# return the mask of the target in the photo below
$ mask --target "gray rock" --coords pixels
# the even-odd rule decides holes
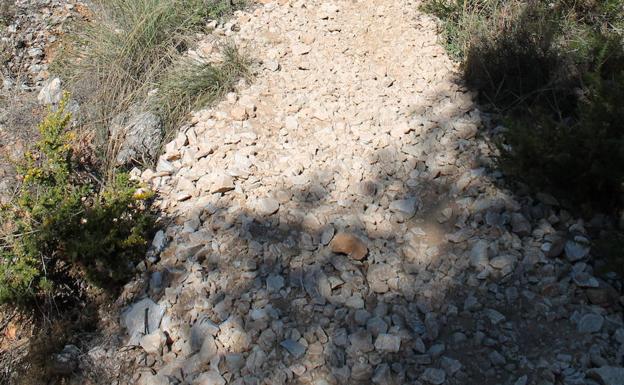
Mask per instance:
[[[395,353],[399,351],[401,343],[401,338],[398,336],[382,333],[377,338],[374,345],[376,350],[382,352],[391,352]]]
[[[134,161],[138,162],[142,162],[153,159],[157,156],[164,135],[164,131],[161,119],[155,114],[151,112],[140,112],[130,115],[121,115],[112,120],[110,131],[111,135],[119,144],[116,160],[119,165],[128,164]]]
[[[511,214],[511,219],[512,231],[520,236],[528,236],[531,232],[531,224],[522,214],[518,213]]]
[[[80,351],[75,345],[66,345],[60,353],[53,355],[51,362],[50,368],[53,373],[60,375],[67,375],[71,373],[78,368],[79,361]]]
[[[581,317],[579,321],[577,326],[577,330],[582,333],[593,333],[597,332],[601,330],[604,323],[604,317],[600,315],[592,313],[588,313]]]
[[[511,255],[503,255],[494,258],[490,260],[490,265],[496,269],[501,270],[502,273],[506,275],[512,272],[515,266],[517,260],[515,256]]]
[[[356,362],[351,369],[351,378],[356,381],[361,382],[365,381],[369,381],[369,380],[373,374],[373,369],[371,365],[364,362]]]
[[[572,272],[571,275],[573,282],[580,287],[587,288],[598,288],[600,285],[598,280],[594,277],[587,273],[583,272],[577,272],[579,273]]]
[[[514,383],[514,385],[526,385],[528,381],[528,376],[526,375],[524,375],[520,377]]]
[[[570,262],[575,262],[584,258],[589,254],[590,248],[588,244],[574,240],[568,240],[565,244],[564,248],[566,257]]]
[[[40,103],[44,105],[54,105],[58,104],[61,100],[63,95],[61,85],[61,80],[57,77],[48,81],[43,87],[40,91],[37,98]]]
[[[127,330],[131,338],[130,344],[137,344],[140,337],[144,334],[148,334],[158,329],[162,318],[165,312],[165,307],[162,305],[158,305],[148,298],[145,298],[140,301],[131,305],[122,313],[121,317],[122,323]]]
[[[501,322],[505,320],[506,318],[504,315],[497,311],[493,309],[485,309],[484,311],[485,315],[489,318],[492,323],[492,324],[496,325]]]
[[[382,363],[376,367],[373,375],[371,380],[374,384],[379,385],[393,385],[392,376],[390,368],[388,364]]]
[[[335,232],[335,231],[334,227],[330,225],[326,228],[323,231],[321,235],[321,244],[326,245],[328,245],[334,236]]]
[[[190,333],[190,342],[192,351],[195,352],[200,350],[207,336],[216,336],[219,331],[219,327],[209,319],[206,317],[196,321],[191,328]]]
[[[304,346],[300,343],[291,339],[286,339],[279,344],[284,348],[297,359],[301,357],[305,354],[306,350],[305,346]]]
[[[152,241],[152,247],[154,251],[154,252],[159,253],[163,250],[166,244],[166,237],[165,233],[161,230],[159,230],[155,235]]]
[[[390,203],[389,207],[391,211],[401,214],[408,218],[410,218],[415,215],[417,207],[417,198],[410,198],[408,199],[396,200]]]
[[[452,376],[462,368],[462,364],[457,360],[449,357],[441,357],[440,362],[441,367],[443,368],[448,376]]]
[[[381,317],[375,316],[376,317],[369,318],[366,323],[367,330],[374,336],[376,336],[383,333],[386,333],[388,329],[388,325],[387,324]]]
[[[444,370],[435,368],[428,368],[422,373],[421,379],[427,383],[435,385],[440,385],[444,383],[446,379],[446,374]]]
[[[280,275],[272,275],[267,278],[267,290],[270,292],[277,292],[282,288],[284,287],[284,278]]]
[[[484,240],[478,240],[473,246],[470,252],[470,263],[472,267],[479,268],[483,268],[489,264],[488,249],[488,243]]]
[[[497,351],[495,350],[491,352],[490,352],[488,356],[489,359],[491,363],[495,366],[501,366],[505,365],[506,361],[505,357]]]
[[[624,385],[624,367],[603,366],[603,367],[591,369],[586,373],[588,377],[597,381],[602,385]]]
[[[356,352],[366,353],[371,351],[375,348],[372,342],[372,335],[364,329],[360,329],[360,330],[356,332],[349,335],[350,348]]]

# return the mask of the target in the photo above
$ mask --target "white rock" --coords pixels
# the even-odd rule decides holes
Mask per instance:
[[[265,216],[271,215],[275,213],[279,210],[279,203],[273,198],[260,198],[256,203],[256,208],[259,214]]]
[[[213,370],[206,372],[201,374],[193,380],[192,385],[225,385],[226,383],[225,379],[217,372]]]
[[[141,347],[149,354],[159,354],[166,340],[164,333],[160,329],[142,337],[140,341]]]
[[[399,336],[389,334],[381,333],[377,338],[375,342],[375,349],[382,352],[392,352],[396,353],[400,350],[401,340]]]
[[[37,98],[40,103],[44,105],[53,105],[57,104],[61,101],[62,97],[62,93],[61,82],[60,78],[56,77],[48,81],[46,84],[40,91]]]
[[[133,344],[137,344],[139,339],[145,332],[147,327],[147,332],[150,333],[158,329],[162,318],[165,312],[165,307],[154,303],[150,298],[146,298],[136,303],[131,305],[122,313],[121,317],[122,323],[128,331],[128,333],[131,337],[131,341]],[[147,326],[145,322],[146,316],[147,311]]]

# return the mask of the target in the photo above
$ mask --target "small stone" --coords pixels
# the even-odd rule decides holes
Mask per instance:
[[[589,254],[590,248],[588,245],[574,240],[570,240],[565,243],[564,249],[566,257],[570,262],[575,262],[584,258]]]
[[[268,216],[273,214],[279,210],[279,204],[276,199],[270,198],[262,198],[258,200],[256,207],[259,213],[264,216]]]
[[[140,341],[140,346],[149,354],[159,354],[166,339],[164,334],[161,330],[157,330],[153,332],[142,337]]]
[[[512,231],[520,236],[526,236],[531,234],[531,224],[522,214],[518,213],[511,214],[511,219]]]
[[[505,275],[511,273],[515,267],[516,261],[516,257],[512,255],[503,255],[494,258],[490,261],[490,265],[496,269],[501,270]]]
[[[479,268],[483,268],[489,264],[488,249],[488,243],[483,240],[478,240],[473,246],[470,252],[470,263],[472,267]]]
[[[278,61],[270,59],[268,59],[264,61],[264,68],[269,69],[267,70],[272,71],[274,72],[279,70],[280,66]]]
[[[207,336],[216,336],[219,331],[219,327],[208,318],[203,318],[196,321],[191,328],[190,332],[190,336],[191,350],[195,352],[201,349]]]
[[[461,369],[462,365],[459,361],[452,358],[446,357],[441,357],[440,362],[441,367],[443,368],[448,376],[452,376]]]
[[[372,333],[373,336],[377,336],[383,333],[386,333],[388,329],[388,325],[381,317],[375,316],[376,317],[369,318],[366,323],[367,330]]]
[[[284,122],[285,124],[285,128],[290,131],[294,131],[298,129],[299,126],[297,118],[294,116],[289,116],[287,117],[286,117]]]
[[[374,182],[370,181],[366,180],[368,181],[363,181],[359,183],[357,191],[359,195],[372,197],[376,195],[377,190],[377,186]]]
[[[231,109],[230,114],[233,120],[239,121],[243,121],[247,119],[248,115],[246,109],[242,106],[236,106]]]
[[[493,309],[487,309],[485,310],[484,311],[485,315],[489,318],[492,323],[492,324],[496,325],[501,322],[505,320],[506,318],[504,315],[497,311]]]
[[[67,375],[71,373],[78,368],[79,358],[81,353],[79,349],[74,345],[66,345],[60,353],[53,355],[50,367],[51,371],[56,374],[63,375]]]
[[[604,317],[600,315],[592,313],[588,313],[581,317],[579,321],[577,326],[577,330],[582,333],[592,333],[599,332],[602,328],[604,321]]]
[[[358,237],[352,234],[346,233],[338,233],[331,242],[330,247],[332,252],[341,254],[345,254],[349,255],[352,259],[357,260],[362,260],[368,254],[368,249],[365,243]]]
[[[392,352],[396,353],[400,350],[401,338],[398,336],[382,333],[377,338],[375,342],[375,349],[381,352]]]
[[[364,329],[360,329],[360,330],[356,332],[349,335],[349,341],[351,345],[351,349],[352,349],[356,352],[366,353],[371,351],[375,348],[372,342],[372,335]]]
[[[212,180],[212,184],[209,188],[211,193],[224,193],[232,190],[235,188],[234,181],[233,177],[225,174],[215,176]]]
[[[267,278],[267,290],[270,292],[277,292],[282,288],[284,287],[284,278],[280,275],[272,275]]]
[[[421,379],[427,383],[435,385],[440,385],[444,383],[446,379],[446,374],[444,370],[435,368],[428,368],[422,373]]]
[[[356,362],[353,366],[351,370],[351,378],[356,381],[360,382],[365,381],[369,381],[373,373],[373,369],[371,365],[364,362]]]
[[[417,204],[417,198],[410,198],[408,199],[396,200],[390,203],[389,207],[391,211],[402,214],[408,219],[414,216],[416,212]]]
[[[297,43],[292,46],[292,53],[295,55],[303,55],[308,54],[311,50],[311,46],[310,46],[306,44],[301,44]]]
[[[291,339],[286,339],[279,344],[284,348],[292,355],[297,359],[301,357],[305,354],[306,350],[305,346],[304,346],[300,343]]]
[[[490,352],[488,356],[490,360],[491,363],[495,366],[501,366],[505,365],[506,361],[505,357],[498,352],[499,351],[493,350],[495,351]]]
[[[147,332],[148,334],[158,329],[162,318],[165,312],[165,307],[161,305],[158,305],[148,298],[146,298],[130,306],[122,313],[121,318],[123,324],[131,337],[132,344],[138,344],[138,338]],[[147,326],[145,321],[147,313]]]
[[[328,226],[328,227],[324,229],[321,235],[321,244],[326,245],[331,241],[334,236],[335,232],[335,230],[333,226]]]
[[[589,274],[584,272],[580,272],[576,273],[573,272],[571,275],[572,279],[577,286],[585,288],[598,288],[600,285],[597,279]]]
[[[514,385],[526,385],[528,381],[528,376],[526,375],[524,375],[520,377],[514,382]]]
[[[194,385],[225,385],[226,383],[225,379],[217,372],[213,370],[200,374],[197,378],[195,378],[192,383]]]
[[[150,372],[144,372],[141,377],[139,381],[139,385],[170,385],[170,382],[167,376],[158,374],[155,375]]]
[[[57,104],[61,101],[62,97],[61,81],[60,78],[56,77],[47,82],[47,83],[40,91],[37,98],[40,103],[44,105],[53,105]]]
[[[591,369],[586,373],[588,377],[597,381],[602,385],[624,385],[624,367],[603,366],[603,367]]]

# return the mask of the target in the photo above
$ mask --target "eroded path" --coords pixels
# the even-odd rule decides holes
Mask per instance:
[[[490,148],[478,132],[486,126],[471,94],[461,84],[456,66],[438,45],[434,20],[419,13],[417,1],[284,1],[254,6],[218,30],[258,60],[256,78],[213,108],[195,113],[192,123],[169,144],[156,169],[143,171],[142,178],[161,194],[158,205],[172,221],[156,238],[140,278],[125,290],[131,304],[120,318],[129,336],[122,351],[133,358],[128,376],[117,381],[146,384],[478,384],[591,384],[603,374],[592,367],[622,366],[624,332],[617,293],[608,283],[593,277],[582,242],[585,229],[545,195],[538,201],[521,201],[495,185],[498,174],[489,168]],[[205,41],[198,53],[219,49],[210,41]],[[99,347],[92,356],[111,354],[112,350]]]

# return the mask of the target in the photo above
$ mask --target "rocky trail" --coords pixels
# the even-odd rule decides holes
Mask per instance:
[[[139,177],[159,193],[157,203],[168,225],[156,235],[146,262],[139,265],[140,277],[127,285],[120,303],[126,303],[116,337],[90,349],[83,357],[112,383],[154,385],[177,384],[210,385],[235,384],[511,384],[623,384],[624,329],[619,281],[607,276],[599,278],[588,261],[586,223],[571,217],[552,197],[520,198],[502,188],[502,176],[492,165],[493,147],[486,138],[491,124],[475,103],[475,95],[462,86],[458,69],[438,43],[435,21],[418,10],[418,1],[286,1],[257,4],[239,13],[199,46],[198,53],[218,52],[220,38],[230,39],[256,59],[254,79],[214,107],[194,113],[192,120],[167,146],[155,170],[145,169]]]

